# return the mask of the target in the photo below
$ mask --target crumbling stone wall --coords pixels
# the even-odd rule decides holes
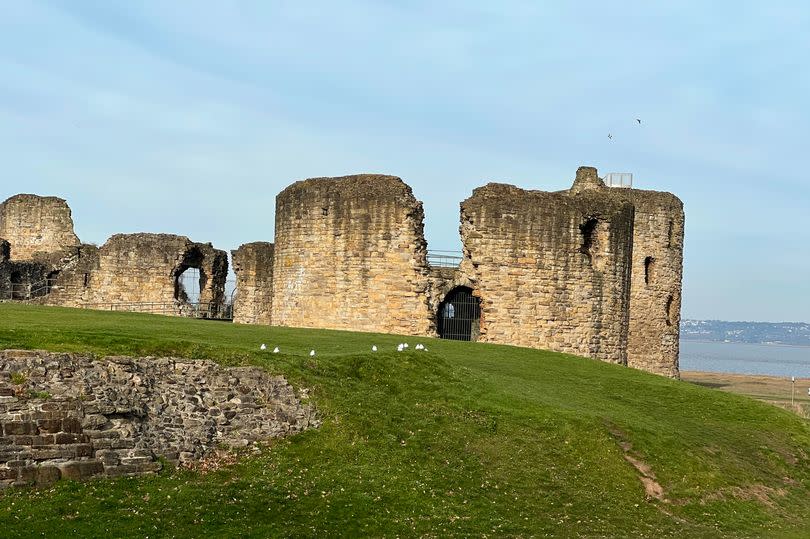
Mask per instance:
[[[628,348],[628,366],[671,377],[679,377],[679,338],[681,295],[683,263],[684,219],[683,204],[677,197],[669,193],[631,189],[611,189],[611,195],[631,202],[635,207],[631,291],[629,313],[630,318]]]
[[[217,312],[224,303],[224,292],[228,269],[227,254],[207,244],[193,242],[186,237],[166,234],[119,234],[112,237],[100,249],[92,245],[81,244],[74,232],[70,208],[62,198],[22,194],[11,197],[0,206],[0,238],[7,239],[6,260],[0,264],[0,299],[22,299],[10,296],[11,282],[20,280],[28,287],[42,292],[33,301],[62,306],[95,306],[112,303],[132,303],[177,304],[181,312],[186,299],[182,286],[178,286],[178,276],[191,267],[200,269],[200,302]]]
[[[481,317],[480,340],[484,341],[542,348],[581,355],[622,364],[627,362],[628,312],[630,293],[630,264],[632,253],[633,205],[610,195],[592,167],[581,167],[571,191],[555,193],[524,190],[510,185],[492,184],[477,189],[461,206],[461,232],[465,258],[460,269],[471,278],[475,295],[481,297]]]
[[[50,272],[53,277],[49,283],[49,294],[34,301],[41,304],[54,305],[70,307],[80,307],[95,301],[95,289],[90,287],[90,278],[92,273],[99,269],[99,247],[89,244],[81,244],[70,256],[52,264],[54,271]]]
[[[30,260],[38,253],[52,253],[78,246],[80,242],[74,231],[71,211],[65,200],[55,197],[44,197],[28,194],[18,194],[8,199],[0,205],[0,238],[4,238],[11,244],[11,260]]]
[[[238,447],[262,440],[289,435],[317,425],[311,406],[302,403],[286,380],[258,368],[223,368],[212,362],[169,359],[111,357],[101,360],[74,354],[55,354],[42,351],[4,350],[0,355],[0,488],[11,485],[48,484],[60,478],[78,479],[99,475],[114,476],[150,473],[160,469],[159,457],[184,464],[201,458],[220,445]]]
[[[358,175],[336,178],[318,178],[297,182],[279,193],[276,203],[272,319],[274,325],[340,329],[424,335],[433,330],[433,317],[428,308],[426,294],[428,283],[422,204],[415,199],[409,186],[397,177],[378,175]]]
[[[213,302],[220,305],[224,300],[224,289],[228,265],[226,252],[212,248],[211,244],[194,243],[185,236],[140,233],[142,234],[115,234],[97,252],[97,266],[87,273],[85,289],[82,294],[82,300],[88,303],[132,303],[149,302],[170,304],[183,299],[177,288],[177,278],[189,267],[200,268],[200,303]],[[77,279],[78,272],[73,272],[72,278]],[[81,276],[84,285],[85,276]]]
[[[11,247],[8,241],[0,238],[0,301],[29,299],[33,295],[44,295],[48,292],[46,279],[52,273],[49,265],[36,261],[17,261],[11,260]]]
[[[273,267],[274,247],[272,243],[262,242],[256,242],[241,245],[238,249],[231,252],[233,267],[237,280],[237,291],[233,306],[235,323],[270,325],[272,320],[271,316],[273,299]]]

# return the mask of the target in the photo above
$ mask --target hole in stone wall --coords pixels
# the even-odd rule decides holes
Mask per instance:
[[[324,216],[328,216],[328,207],[322,207],[322,215]]]
[[[83,279],[83,287],[86,288],[89,286],[90,275],[89,273],[85,273]]]
[[[23,284],[22,279],[22,274],[17,271],[13,271],[10,275],[11,297],[12,300],[19,300],[26,299],[27,292],[26,288]]]
[[[453,340],[476,341],[480,330],[480,299],[472,295],[472,290],[467,287],[457,287],[449,292],[443,301],[439,306],[437,318],[437,329],[440,338]]]
[[[56,270],[49,272],[46,278],[44,293],[46,294],[50,293],[53,288],[60,273],[60,270]]]
[[[666,325],[671,327],[672,323],[673,313],[672,314],[674,298],[672,295],[669,295],[667,299],[665,307],[666,319]]]
[[[652,282],[655,263],[655,259],[651,256],[647,256],[644,261],[645,280],[645,284],[649,284]]]
[[[202,281],[200,268],[188,267],[177,275],[175,283],[175,298],[181,302],[194,303],[199,303],[202,286]]]
[[[579,251],[586,255],[591,259],[594,246],[596,231],[598,220],[594,218],[591,218],[579,226],[582,236],[582,243]]]

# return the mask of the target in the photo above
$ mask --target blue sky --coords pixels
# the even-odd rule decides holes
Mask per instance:
[[[556,190],[569,186],[577,167],[587,163],[601,171],[633,171],[637,188],[673,191],[684,200],[687,217],[683,316],[695,318],[810,321],[810,186],[804,164],[810,121],[810,8],[803,2],[676,2],[400,1],[284,2],[0,0],[0,155],[3,165],[0,200],[22,191],[66,197],[73,209],[77,233],[84,241],[102,243],[114,232],[174,232],[230,250],[247,241],[273,240],[274,196],[290,182],[309,177],[376,171],[401,176],[426,205],[426,233],[430,249],[458,249],[458,204],[477,186],[496,180],[534,189]]]

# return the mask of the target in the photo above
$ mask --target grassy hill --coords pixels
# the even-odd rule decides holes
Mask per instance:
[[[321,428],[244,453],[236,463],[208,473],[169,469],[154,477],[59,483],[49,490],[19,489],[0,494],[0,524],[2,536],[147,536],[151,537],[254,536],[489,536],[806,537],[810,532],[810,428],[807,422],[786,411],[749,399],[573,356],[512,347],[396,336],[237,325],[124,313],[112,313],[0,304],[0,347],[117,354],[210,358],[225,364],[256,364],[288,377],[296,387],[307,388],[324,421]],[[281,355],[258,351],[260,343],[281,347]],[[411,344],[410,352],[397,353],[394,347],[404,339]],[[414,351],[415,343],[424,343],[430,351]]]

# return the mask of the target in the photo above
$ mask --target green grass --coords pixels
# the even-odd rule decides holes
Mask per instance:
[[[36,348],[107,355],[166,355],[213,359],[226,365],[255,364],[285,375],[297,388],[308,387],[323,420],[322,427],[245,454],[237,464],[206,474],[171,469],[153,477],[59,483],[51,489],[16,489],[0,494],[0,526],[3,537],[39,536],[114,537],[420,536],[805,537],[810,533],[810,426],[796,415],[753,400],[582,358],[522,348],[396,336],[237,325],[145,315],[48,308],[0,304],[0,348]],[[666,492],[666,502],[647,498],[635,468],[624,459],[615,432],[632,445],[633,455],[647,463]],[[426,343],[430,351],[397,353],[393,348],[403,340]],[[281,355],[258,351],[260,343],[281,347]],[[382,351],[370,353],[372,343]]]

